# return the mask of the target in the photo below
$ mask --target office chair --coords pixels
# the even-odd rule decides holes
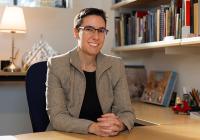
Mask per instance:
[[[33,132],[41,132],[45,131],[49,123],[49,120],[46,109],[46,99],[45,95],[46,85],[45,87],[47,68],[47,62],[45,61],[41,62],[39,62],[32,65],[30,67],[27,72],[26,79],[26,93],[28,102],[29,112],[33,130]]]

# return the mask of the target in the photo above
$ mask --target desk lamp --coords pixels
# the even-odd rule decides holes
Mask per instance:
[[[3,13],[3,15],[1,21],[0,28],[0,32],[2,32],[11,33],[12,39],[12,50],[11,61],[10,65],[4,68],[3,70],[7,72],[16,72],[20,71],[20,68],[15,65],[14,60],[15,59],[14,52],[15,54],[14,50],[15,46],[14,41],[14,37],[15,33],[26,33],[26,26],[24,16],[23,9],[19,7],[15,6],[11,6],[13,7],[6,7]]]

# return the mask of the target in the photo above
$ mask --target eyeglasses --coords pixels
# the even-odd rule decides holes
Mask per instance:
[[[99,35],[106,35],[107,34],[109,30],[106,30],[108,29],[101,27],[103,28],[100,28],[96,29],[95,27],[91,26],[87,26],[83,27],[85,26],[81,26],[77,29],[81,29],[88,33],[92,35],[95,34],[96,30],[97,31]]]

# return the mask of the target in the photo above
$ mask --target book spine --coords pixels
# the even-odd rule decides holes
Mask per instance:
[[[194,0],[190,0],[190,33],[194,33]]]
[[[121,46],[124,46],[125,44],[125,38],[124,31],[125,33],[124,29],[125,31],[124,26],[124,17],[125,16],[121,15],[120,24],[120,38]]]
[[[190,26],[190,0],[186,0],[185,5],[185,24],[186,26]]]
[[[160,41],[160,9],[157,9],[156,14],[156,23],[157,27],[156,30],[156,41]]]
[[[196,1],[194,1],[193,8],[193,20],[194,32],[192,32],[196,35],[200,34],[198,33],[199,29],[199,22],[200,24],[198,17],[199,19],[199,11],[198,13],[199,9],[198,0]]]
[[[121,38],[120,33],[121,35],[120,30],[120,17],[115,17],[115,45],[117,46],[121,46]]]
[[[198,0],[198,24],[200,24],[200,0]],[[198,27],[198,35],[200,35],[200,27]],[[198,25],[199,26],[199,25]]]

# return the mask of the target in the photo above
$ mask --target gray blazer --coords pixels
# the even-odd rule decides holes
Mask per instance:
[[[87,134],[89,125],[94,122],[92,121],[84,119],[79,119],[79,115],[81,108],[85,92],[86,84],[86,80],[83,72],[80,66],[80,61],[78,53],[76,48],[71,51],[65,54],[54,57],[48,60],[48,66],[46,88],[47,106],[47,110],[50,120],[50,122],[53,128],[54,129],[62,131],[80,133]],[[135,117],[130,100],[129,93],[125,73],[124,66],[120,58],[109,56],[99,53],[97,57],[96,82],[97,92],[102,110],[104,114],[111,112],[117,115],[122,121],[129,130],[134,126]]]

